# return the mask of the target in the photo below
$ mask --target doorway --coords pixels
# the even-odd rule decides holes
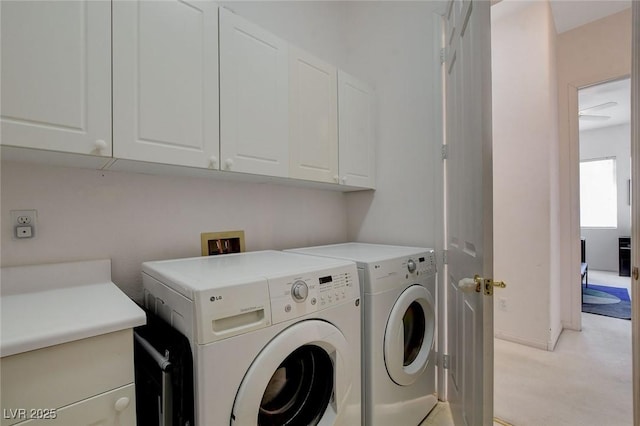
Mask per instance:
[[[582,282],[581,299],[584,311],[604,315],[611,313],[622,317],[630,319],[630,271],[629,267],[631,224],[631,178],[630,81],[628,77],[583,87],[578,90],[580,197],[580,229],[583,251],[581,260],[587,272]],[[601,303],[607,306],[592,306]]]

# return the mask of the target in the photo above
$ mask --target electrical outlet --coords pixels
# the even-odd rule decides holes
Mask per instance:
[[[12,228],[14,229],[13,236],[14,239],[33,239],[35,236],[35,231],[37,219],[37,210],[10,210]]]
[[[506,311],[508,310],[507,299],[504,297],[500,297],[498,301],[499,303],[499,309],[502,311]]]

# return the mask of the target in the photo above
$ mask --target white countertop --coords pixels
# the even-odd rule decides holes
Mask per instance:
[[[28,351],[117,331],[146,324],[146,316],[143,310],[119,289],[111,280],[111,265],[110,260],[89,261],[1,268],[0,305],[0,356],[4,357]]]

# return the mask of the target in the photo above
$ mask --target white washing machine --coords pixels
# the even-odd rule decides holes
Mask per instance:
[[[363,296],[363,419],[366,426],[382,426],[395,425],[412,426],[420,424],[437,403],[436,388],[436,354],[435,350],[436,326],[436,266],[435,253],[432,249],[359,243],[340,244],[296,249],[289,251],[312,255],[351,260],[357,262],[360,284]]]
[[[353,262],[274,251],[254,252],[143,263],[143,283],[146,305],[184,334],[190,340],[194,358],[195,417],[197,426],[246,425],[278,426],[289,425],[340,425],[351,426],[361,424],[360,319],[361,315],[360,294],[356,266]]]

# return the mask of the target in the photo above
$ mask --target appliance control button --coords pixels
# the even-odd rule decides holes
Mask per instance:
[[[297,280],[293,285],[291,291],[292,296],[294,300],[299,303],[303,302],[307,299],[308,295],[308,287],[306,283],[301,280]]]
[[[416,264],[414,260],[413,259],[409,259],[407,262],[407,268],[410,273],[413,273],[416,269]]]
[[[318,302],[317,301],[316,298],[312,298],[311,300],[311,304],[314,305]]]
[[[287,313],[291,312],[292,308],[291,305],[287,304],[285,307],[285,312]]]

